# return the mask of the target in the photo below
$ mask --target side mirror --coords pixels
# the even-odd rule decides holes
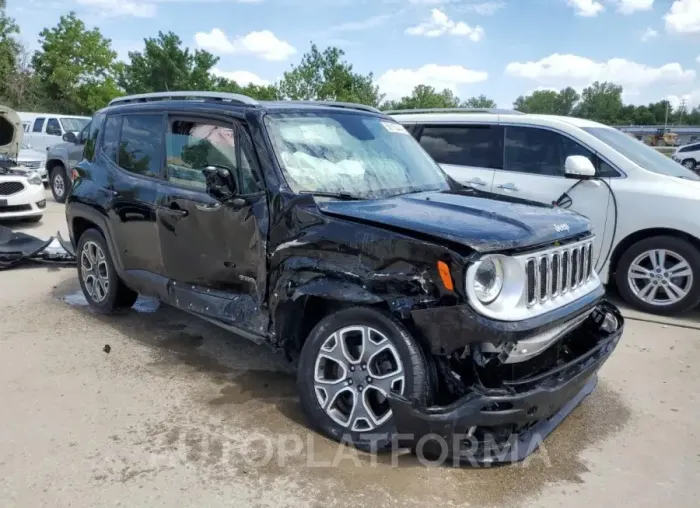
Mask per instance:
[[[227,168],[219,166],[207,166],[202,171],[205,176],[207,193],[214,198],[220,201],[225,201],[235,196],[237,192],[236,185],[230,170]]]
[[[573,155],[567,157],[565,161],[565,175],[567,178],[584,179],[595,177],[595,168],[589,158],[581,155]]]
[[[78,143],[78,139],[75,133],[73,132],[66,132],[62,137],[63,140],[67,142],[76,144]]]

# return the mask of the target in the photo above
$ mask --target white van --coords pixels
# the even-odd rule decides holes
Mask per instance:
[[[618,289],[627,302],[641,310],[659,314],[673,314],[688,310],[700,304],[700,176],[643,143],[614,128],[580,118],[530,114],[507,110],[441,109],[388,112],[409,131],[450,176],[462,183],[488,193],[567,207],[588,217],[592,222],[595,234],[594,249],[595,268],[605,283],[615,280]]]
[[[19,115],[22,123],[29,122],[29,129],[25,134],[24,139],[34,150],[45,151],[54,145],[63,142],[63,136],[69,132],[76,134],[82,130],[92,118],[84,116],[51,114],[47,113],[36,113],[20,112]]]

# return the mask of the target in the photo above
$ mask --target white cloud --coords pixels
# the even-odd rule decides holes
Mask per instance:
[[[285,60],[297,52],[295,48],[287,42],[279,39],[271,32],[267,30],[251,32],[244,36],[239,36],[232,40],[220,29],[215,28],[208,32],[199,32],[195,34],[195,42],[200,49],[204,49],[216,54],[246,53],[256,55],[268,60],[274,61]]]
[[[456,21],[450,20],[448,16],[438,9],[432,9],[429,21],[420,24],[406,29],[405,33],[409,35],[413,35],[429,37],[439,37],[445,35],[459,36],[466,37],[475,42],[479,41],[484,37],[485,33],[484,29],[479,25],[472,27],[461,21]]]
[[[506,74],[536,81],[544,85],[586,85],[596,81],[610,81],[631,89],[637,89],[658,83],[678,83],[689,82],[695,79],[696,71],[684,69],[679,63],[670,63],[657,67],[642,64],[619,58],[615,58],[600,62],[576,55],[555,53],[538,61],[518,62],[512,62],[507,65],[505,70]]]
[[[238,85],[244,86],[251,84],[264,86],[265,85],[269,85],[271,82],[262,78],[251,72],[247,71],[224,71],[215,67],[210,71],[213,75],[235,81]]]
[[[664,16],[666,30],[672,33],[685,34],[700,34],[700,1],[696,0],[675,0],[668,11]]]
[[[632,14],[639,11],[644,11],[651,10],[653,7],[654,0],[616,0],[618,13],[627,14]]]
[[[120,16],[130,16],[142,18],[148,18],[156,16],[156,6],[153,2],[133,0],[76,0],[77,4],[99,11],[100,15],[108,17],[111,16],[115,17]]]
[[[641,37],[641,40],[645,42],[653,39],[657,37],[658,35],[658,31],[648,27],[645,31]]]
[[[377,80],[377,84],[388,99],[397,99],[409,95],[417,85],[422,84],[432,86],[439,90],[447,88],[457,93],[460,85],[476,83],[486,81],[488,77],[488,72],[468,69],[458,65],[450,65],[444,66],[433,64],[429,64],[416,69],[391,69],[382,74]]]
[[[696,56],[696,62],[700,64],[700,54],[697,58]]]
[[[575,9],[576,14],[579,16],[588,17],[595,17],[601,12],[605,10],[605,8],[602,3],[594,0],[567,0],[568,4]]]
[[[680,95],[669,95],[664,98],[668,100],[673,107],[676,108],[680,105],[682,101],[685,101],[686,110],[691,111],[695,108],[700,106],[700,89],[696,89],[688,93]]]

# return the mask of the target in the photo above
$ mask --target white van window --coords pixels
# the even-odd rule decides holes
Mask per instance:
[[[49,118],[46,128],[46,134],[51,135],[60,136],[62,133],[60,125],[56,118]]]
[[[41,133],[43,129],[45,118],[36,118],[34,122],[33,128],[33,132],[37,133]]]

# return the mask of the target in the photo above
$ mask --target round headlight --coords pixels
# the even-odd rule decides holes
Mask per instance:
[[[475,274],[473,283],[476,296],[482,303],[487,304],[493,302],[499,295],[503,287],[504,279],[504,271],[502,263],[498,258],[486,258],[480,264]]]

